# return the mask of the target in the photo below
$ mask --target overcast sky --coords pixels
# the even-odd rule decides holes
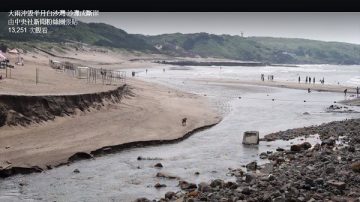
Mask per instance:
[[[119,13],[101,12],[98,17],[84,17],[79,19],[84,22],[103,22],[122,29],[129,33],[152,35],[180,32],[183,33],[193,33],[204,32],[216,34],[221,34],[240,35],[242,31],[245,36],[263,36],[312,39],[327,41],[336,41],[360,44],[360,13],[179,13],[129,13],[123,12]]]

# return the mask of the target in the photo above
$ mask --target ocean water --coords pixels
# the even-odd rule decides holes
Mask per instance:
[[[271,73],[280,79],[297,81],[297,74],[325,75],[329,82],[333,81],[348,82],[352,81],[357,84],[357,80],[360,68],[354,65],[354,70],[349,66],[339,67],[322,65],[316,66],[286,67],[232,67],[211,67],[192,67],[182,71],[177,68],[165,67],[165,72],[161,69],[150,69],[146,75],[145,69],[127,70],[128,72],[136,71],[138,79],[159,83],[185,91],[208,97],[210,102],[223,114],[223,120],[217,125],[207,130],[198,133],[179,143],[141,148],[136,148],[90,160],[86,160],[40,173],[14,176],[0,181],[0,201],[132,201],[139,197],[147,197],[153,199],[163,197],[166,192],[179,190],[177,180],[160,179],[156,177],[157,172],[169,173],[189,181],[197,183],[203,181],[208,182],[213,179],[220,178],[234,181],[234,178],[227,175],[229,168],[240,168],[253,160],[263,163],[267,161],[259,159],[259,153],[269,151],[273,151],[278,147],[287,148],[301,140],[299,139],[287,141],[262,142],[257,146],[242,146],[242,133],[248,130],[258,130],[261,137],[269,133],[296,127],[300,127],[349,118],[360,118],[360,113],[326,113],[326,107],[345,98],[342,93],[316,92],[308,93],[303,90],[298,90],[246,85],[236,86],[212,85],[205,82],[193,82],[194,78],[230,78],[259,79],[261,73]],[[315,134],[306,140],[314,144],[320,141]],[[138,156],[162,159],[137,161]],[[168,186],[160,189],[154,188],[155,183],[162,183]],[[160,161],[165,168],[159,169],[152,167]],[[81,171],[77,174],[73,173],[74,168]],[[359,107],[351,107],[356,111],[360,111]],[[303,115],[306,111],[310,115]],[[201,175],[194,175],[197,171]],[[19,183],[26,184],[21,187]]]

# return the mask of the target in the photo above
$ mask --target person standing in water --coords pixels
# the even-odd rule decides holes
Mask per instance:
[[[346,97],[347,91],[347,89],[344,90],[344,94]]]
[[[298,79],[298,83],[300,83],[301,79],[299,75]]]

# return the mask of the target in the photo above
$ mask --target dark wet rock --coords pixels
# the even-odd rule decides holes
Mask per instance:
[[[20,174],[21,174],[39,173],[43,171],[43,169],[37,166],[32,166],[34,167],[13,167],[6,169],[0,169],[0,178],[5,178],[13,175]]]
[[[248,183],[249,183],[255,179],[256,179],[256,176],[254,174],[250,173],[246,173],[245,176],[245,182]]]
[[[24,186],[28,184],[22,182],[21,182],[20,181],[19,186]]]
[[[305,142],[301,144],[301,147],[305,150],[309,149],[313,146],[308,142]]]
[[[349,146],[348,149],[349,152],[355,152],[355,147],[351,146]]]
[[[158,189],[160,188],[167,187],[165,186],[167,185],[158,183],[153,186]]]
[[[246,168],[249,170],[255,171],[257,168],[257,162],[253,161],[255,162],[252,162],[246,165]]]
[[[300,152],[302,149],[303,148],[299,145],[292,145],[290,149],[291,151],[296,152]]]
[[[72,172],[75,173],[79,173],[81,172],[77,169],[76,169]]]
[[[275,150],[278,151],[285,151],[285,149],[279,147]]]
[[[198,184],[198,190],[202,192],[208,192],[212,189],[211,188],[209,184],[205,182],[202,182]]]
[[[163,168],[163,165],[160,163],[156,163],[154,166],[154,167],[159,168]]]
[[[68,161],[72,162],[86,159],[90,159],[94,157],[90,154],[85,152],[78,152],[76,153],[70,157],[69,156]]]
[[[234,182],[228,181],[230,182],[226,182],[224,186],[225,188],[234,189],[235,189],[239,186]]]
[[[193,183],[190,183],[186,181],[181,180],[180,182],[179,180],[179,185],[182,190],[193,190],[197,188],[197,185]]]
[[[165,199],[169,199],[170,200],[176,197],[176,193],[171,191],[167,192],[165,194]]]
[[[264,152],[263,152],[258,156],[262,159],[264,159],[268,158],[268,154]]]
[[[211,187],[223,187],[224,185],[224,181],[220,179],[217,179],[213,180],[210,184]]]
[[[336,142],[336,140],[335,139],[331,137],[332,138],[329,138],[325,140],[322,141],[321,145],[323,145],[334,146]]]
[[[139,156],[138,155],[137,160],[141,161],[139,160],[163,160],[161,158],[155,157],[146,157]]]
[[[135,202],[152,202],[150,200],[144,197],[140,198],[139,198],[134,201]]]
[[[171,174],[160,172],[159,171],[156,175],[156,177],[158,177],[170,179],[181,179],[179,177]]]
[[[230,171],[229,171],[228,175],[238,177],[242,177],[244,173],[242,169],[233,169],[229,168]]]

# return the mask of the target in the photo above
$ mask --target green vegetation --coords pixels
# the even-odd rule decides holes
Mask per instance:
[[[78,26],[54,26],[49,28],[48,34],[9,34],[7,23],[7,13],[0,13],[0,39],[5,40],[11,43],[20,42],[38,42],[44,46],[44,41],[49,44],[58,43],[63,50],[67,49],[62,44],[65,42],[78,42],[110,48],[123,49],[130,51],[153,53],[160,53],[175,56],[188,56],[192,57],[196,56],[233,59],[247,61],[254,61],[284,64],[296,64],[307,63],[317,64],[321,63],[336,64],[360,64],[360,45],[335,42],[329,42],[301,39],[278,38],[264,37],[245,37],[226,35],[215,35],[206,33],[184,34],[178,33],[153,36],[147,36],[136,34],[129,34],[122,30],[107,24],[99,23],[85,23],[79,22]],[[52,47],[42,47],[51,51]],[[56,48],[57,51],[61,52],[60,48]]]
[[[327,42],[302,39],[276,38],[266,37],[245,37],[225,35],[214,35],[205,33],[189,34],[177,34],[168,34],[153,36],[143,36],[144,39],[154,46],[161,47],[161,51],[170,55],[195,56],[223,58],[251,61],[257,61],[284,64],[285,63],[293,64],[308,63],[350,64],[360,64],[360,45],[335,42]]]

